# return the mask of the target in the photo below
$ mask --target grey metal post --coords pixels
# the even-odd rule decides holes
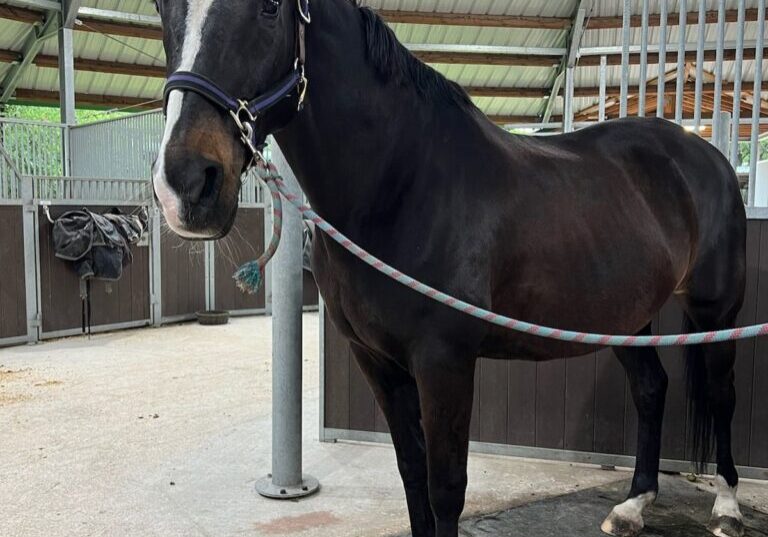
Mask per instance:
[[[664,108],[665,104],[666,68],[667,33],[668,21],[668,15],[667,0],[661,0],[660,5],[659,51],[658,61],[659,71],[657,81],[658,86],[657,101],[657,117],[664,118],[665,114]]]
[[[629,60],[630,48],[631,26],[631,0],[624,0],[623,13],[622,40],[622,61],[621,76],[620,99],[620,118],[627,117],[628,107],[629,76],[630,72]]]
[[[638,115],[645,118],[646,112],[647,78],[648,62],[649,12],[649,0],[642,0],[642,18],[641,41],[641,52],[639,98],[639,104]]]
[[[599,79],[599,122],[605,121],[606,119],[607,77],[607,56],[603,54],[600,58]]]
[[[694,117],[694,123],[696,132],[701,134],[702,99],[703,101],[703,74],[704,52],[706,29],[706,0],[699,0],[698,23],[698,32],[696,64],[695,98]]]
[[[719,119],[722,109],[722,93],[723,71],[724,46],[725,34],[725,22],[726,0],[718,0],[717,42],[715,73],[715,84],[713,118],[713,130],[712,135],[713,141],[718,140],[721,136],[720,130],[721,125]]]
[[[765,16],[766,0],[759,0],[758,5],[758,18],[757,41],[755,60],[755,68],[753,92],[752,97],[752,112],[750,146],[751,150],[750,157],[750,167],[748,197],[748,206],[754,206],[755,202],[755,189],[757,173],[757,165],[759,158],[759,123],[761,111],[762,65],[764,50]]]
[[[283,208],[283,229],[281,245],[273,259],[273,297],[272,301],[273,349],[273,380],[272,473],[257,482],[256,489],[259,494],[270,498],[287,499],[305,496],[315,492],[320,488],[317,480],[302,473],[302,312],[303,308],[302,285],[302,221],[299,212],[287,202]],[[300,192],[298,183],[285,158],[276,143],[271,143],[273,161],[282,174],[287,187],[295,192]]]
[[[215,284],[215,253],[216,243],[213,241],[206,241],[204,244],[204,269],[205,291],[206,309],[210,311],[216,309]]]
[[[730,157],[731,164],[736,168],[738,157],[738,148],[740,129],[740,114],[743,71],[742,73],[743,63],[745,25],[745,6],[746,0],[739,0],[738,5],[738,17],[737,40],[736,58],[734,68],[734,81],[731,140]]]
[[[679,35],[677,65],[676,98],[675,115],[675,120],[678,124],[682,124],[683,114],[683,105],[684,87],[686,75],[685,54],[686,50],[687,28],[687,4],[686,0],[680,0],[679,9]]]
[[[38,284],[39,280],[38,275],[39,266],[37,260],[37,207],[34,201],[33,177],[21,177],[22,221],[24,251],[25,283],[25,299],[27,322],[27,335],[29,344],[40,340],[41,321],[38,296],[39,292]]]
[[[574,75],[575,67],[567,67],[566,72],[566,79],[564,95],[563,126],[563,131],[567,133],[573,131],[574,113],[573,101],[574,89]]]
[[[162,233],[160,208],[157,206],[153,196],[152,204],[150,208],[150,222],[151,270],[151,312],[153,325],[157,327],[162,326],[162,270],[161,247]]]
[[[70,176],[71,170],[70,127],[76,124],[75,101],[74,72],[73,29],[61,27],[58,32],[59,64],[59,75],[61,123],[65,125],[62,134],[63,163],[64,167],[63,172],[65,176]]]
[[[716,120],[718,124],[718,138],[713,138],[713,142],[720,151],[727,157],[730,145],[731,121],[731,113],[726,111],[727,112],[721,112]]]

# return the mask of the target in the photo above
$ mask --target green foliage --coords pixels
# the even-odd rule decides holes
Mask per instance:
[[[8,105],[2,115],[6,117],[33,121],[60,123],[60,111],[58,107],[31,106]],[[101,110],[77,109],[76,114],[77,123],[80,124],[122,117],[130,114],[123,112],[113,112]]]
[[[739,142],[739,154],[741,166],[749,166],[751,162],[751,144],[749,141]],[[768,160],[768,138],[764,138],[758,142],[758,161]]]

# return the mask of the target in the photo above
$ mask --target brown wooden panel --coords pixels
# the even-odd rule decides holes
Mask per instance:
[[[350,427],[349,415],[350,405],[350,353],[348,344],[341,336],[325,312],[324,351],[324,383],[325,397],[324,406],[326,427],[331,428],[346,429]]]
[[[55,258],[52,241],[52,226],[40,211],[40,256],[42,319],[42,328],[44,333],[76,329],[82,327],[82,310],[79,279],[71,263]],[[92,326],[109,325],[138,321],[149,320],[150,314],[149,264],[150,251],[149,247],[133,245],[132,249],[133,259],[132,263],[124,269],[122,278],[116,282],[93,280],[91,286]],[[70,210],[70,207],[51,207],[51,213],[54,218]],[[110,207],[89,207],[97,213],[105,212]],[[135,211],[136,207],[121,207],[122,212],[129,213]]]
[[[598,453],[623,454],[625,450],[625,394],[627,381],[624,370],[612,350],[605,349],[596,353],[595,382],[594,451]]]
[[[507,400],[509,392],[508,377],[508,362],[499,360],[481,359],[480,364],[479,405],[478,414],[479,423],[478,441],[493,443],[505,443],[507,438],[508,410]]]
[[[594,451],[595,398],[596,358],[594,354],[566,360],[565,409],[565,449],[590,452]]]
[[[665,413],[662,434],[662,457],[677,460],[686,460],[687,397],[686,390],[684,353],[681,347],[659,349],[659,354],[669,378],[669,386],[666,400]],[[679,333],[683,326],[683,316],[680,308],[675,302],[668,302],[659,313],[658,333],[663,334]]]
[[[732,426],[733,450],[734,459],[737,465],[748,465],[752,410],[754,364],[755,360],[756,340],[752,339],[737,342],[736,349],[735,383],[736,387],[736,409]],[[757,321],[758,274],[761,252],[760,243],[762,226],[760,221],[749,221],[747,229],[746,282],[746,289],[744,303],[736,321],[737,326],[753,324]]]
[[[162,302],[162,315],[166,318],[193,314],[198,311],[205,309],[205,285],[204,244],[200,242],[192,242],[183,240],[174,233],[166,229],[162,235],[161,242],[161,280]]]
[[[507,418],[507,443],[511,445],[530,446],[535,445],[536,433],[536,386],[537,366],[535,362],[527,361],[513,361],[509,363],[508,378],[508,384],[509,388]]]
[[[264,252],[264,210],[260,208],[239,208],[232,230],[225,238],[215,243],[215,303],[216,309],[232,311],[241,310],[263,309],[265,305],[265,294],[264,285],[253,295],[242,292],[236,285],[232,276],[243,263],[257,258]]]
[[[471,431],[471,440],[525,446],[588,451],[610,454],[635,454],[636,448],[637,416],[623,369],[611,350],[607,349],[583,358],[538,363],[521,361],[500,362],[480,359],[476,368]],[[737,349],[736,379],[737,385],[737,408],[733,426],[734,454],[738,464],[768,468],[768,370],[768,338],[738,343]],[[684,461],[687,457],[687,402],[684,353],[682,349],[664,349],[658,351],[670,379],[662,441],[662,457]],[[748,226],[747,285],[745,303],[738,320],[739,325],[768,320],[768,221],[751,221]],[[384,430],[382,417],[373,403],[371,394],[355,366],[351,366],[348,375],[340,374],[336,391],[347,387],[349,428],[361,430]],[[684,326],[681,307],[671,300],[657,315],[653,324],[654,333],[677,333]],[[327,401],[326,409],[336,406]],[[326,372],[326,380],[331,383],[330,374]]]
[[[565,359],[557,359],[537,364],[538,370],[536,388],[536,446],[555,449],[563,449],[565,445],[564,433],[565,425]]]
[[[349,416],[350,428],[354,430],[375,432],[376,428],[375,409],[376,403],[372,392],[360,369],[354,356],[350,353],[350,384],[349,397],[350,405]]]
[[[313,276],[311,272],[304,270],[303,273],[303,306],[317,306],[319,302],[319,292]]]
[[[479,400],[480,396],[481,366],[481,360],[476,360],[473,382],[473,400],[470,427],[470,439],[474,441],[480,437],[480,404]]]
[[[768,467],[768,340],[762,338],[756,341],[752,377],[752,391],[754,395],[751,407],[751,432],[749,456],[750,465],[761,467]],[[758,271],[756,317],[763,321],[768,320],[768,222],[762,221],[761,225],[759,263],[760,267]]]
[[[0,339],[27,335],[24,251],[23,222],[22,206],[0,206],[0,265],[3,271],[3,276],[0,280]]]

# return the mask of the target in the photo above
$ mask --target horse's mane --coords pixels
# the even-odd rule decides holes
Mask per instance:
[[[469,97],[462,87],[446,78],[434,69],[418,60],[413,54],[400,43],[394,33],[374,11],[366,7],[358,7],[364,25],[366,44],[366,55],[382,80],[387,81],[395,81],[401,84],[413,86],[420,96],[453,103],[462,106],[473,106]],[[350,0],[356,6],[356,0]]]

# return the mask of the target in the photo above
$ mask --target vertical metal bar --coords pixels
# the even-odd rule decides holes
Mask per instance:
[[[716,145],[723,155],[727,157],[730,147],[730,136],[731,116],[730,112],[722,111],[719,116],[718,139],[717,137]]]
[[[34,201],[34,186],[32,177],[21,177],[21,195],[23,207],[22,212],[22,224],[24,249],[25,283],[25,299],[27,322],[27,336],[29,342],[38,341],[40,336],[40,315],[38,295],[39,285],[38,277],[37,246],[38,242],[36,230],[37,207]]]
[[[669,16],[667,8],[667,0],[661,0],[659,30],[659,76],[657,80],[658,88],[658,93],[656,99],[656,116],[664,118],[664,109],[665,95],[667,80],[667,24]]]
[[[762,69],[764,50],[765,18],[766,0],[758,0],[758,26],[755,59],[755,67],[754,82],[752,100],[752,113],[750,147],[750,165],[749,178],[748,201],[748,206],[754,206],[755,202],[755,190],[760,147],[759,144],[759,124],[761,109]]]
[[[599,123],[606,120],[607,77],[607,55],[602,55],[600,59],[600,68],[599,75],[600,79],[599,86]]]
[[[641,42],[640,74],[639,83],[639,105],[638,116],[645,117],[646,113],[646,108],[648,68],[648,51],[649,17],[649,0],[642,0],[642,19]]]
[[[74,30],[70,28],[60,28],[58,32],[59,60],[59,77],[61,121],[65,126],[61,132],[62,136],[63,173],[66,177],[71,174],[70,161],[70,126],[76,124],[75,103],[74,68],[73,37]]]
[[[713,141],[721,139],[720,129],[722,124],[719,120],[722,109],[722,93],[723,71],[724,46],[725,32],[726,0],[718,0],[717,42],[715,73],[715,81],[712,136]]]
[[[257,492],[268,497],[289,499],[307,495],[316,491],[320,484],[313,478],[302,475],[302,313],[303,309],[302,290],[302,225],[301,216],[295,208],[287,204],[284,208],[282,243],[274,258],[273,284],[275,292],[273,298],[273,420],[272,473],[258,482],[256,486]],[[279,147],[273,144],[273,160],[278,168],[283,170],[283,177],[288,187],[299,192],[298,183]]]
[[[575,67],[566,67],[566,79],[563,104],[564,102],[563,119],[563,131],[567,133],[573,131],[574,111],[573,103],[574,87],[574,75]]]
[[[694,121],[695,129],[697,133],[701,133],[701,124],[703,92],[703,74],[704,52],[706,29],[706,13],[707,9],[706,0],[699,0],[698,23],[698,38],[697,45],[696,68],[695,98]]]
[[[734,86],[733,99],[732,122],[730,161],[735,168],[738,164],[739,152],[740,115],[743,69],[744,36],[745,32],[745,9],[746,0],[739,0],[738,7],[738,18],[736,58],[734,68]]]
[[[629,58],[631,31],[631,0],[624,0],[623,5],[622,47],[621,89],[620,92],[620,118],[627,117],[628,105],[629,77],[630,73]]]
[[[679,5],[679,20],[678,29],[679,33],[678,46],[677,70],[675,120],[678,124],[682,124],[683,114],[683,101],[686,78],[686,66],[685,57],[687,37],[687,0],[680,0]]]

